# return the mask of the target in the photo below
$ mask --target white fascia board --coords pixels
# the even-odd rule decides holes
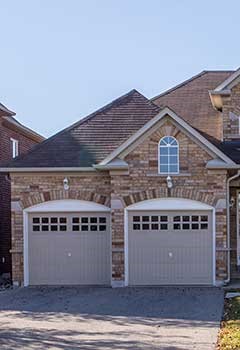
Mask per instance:
[[[99,170],[123,170],[128,169],[128,165],[124,160],[117,158],[105,165],[97,164],[93,165],[93,167]]]
[[[224,81],[213,90],[216,92],[222,92],[220,91],[224,90],[230,86],[232,82],[233,83],[239,76],[240,78],[240,68],[238,69]]]
[[[127,148],[134,142],[142,136],[146,131],[152,127],[165,116],[170,116],[174,120],[184,129],[190,134],[198,140],[213,153],[228,164],[235,164],[231,159],[222,152],[215,146],[204,137],[181,118],[174,112],[170,108],[166,107],[140,129],[126,141],[118,148],[114,151],[99,164],[101,165],[105,165],[112,161],[113,159],[117,157]]]
[[[19,168],[9,167],[10,168],[5,167],[1,167],[0,169],[0,173],[15,173],[22,172],[20,173],[35,172],[86,172],[97,171],[92,167],[38,167],[29,167],[25,168],[23,167]]]

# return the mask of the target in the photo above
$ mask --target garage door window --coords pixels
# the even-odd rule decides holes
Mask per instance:
[[[149,216],[143,215],[145,216],[133,216],[133,230],[167,230],[168,228],[168,216],[164,215],[165,216],[150,215],[152,216],[148,215]]]
[[[185,215],[186,216],[174,216],[173,219],[173,229],[176,230],[207,230],[208,228],[208,216],[206,215],[193,215],[189,216]]]
[[[50,231],[54,232],[61,231],[67,231],[67,218],[65,217],[33,217],[32,222],[32,230],[35,232],[46,232]]]
[[[82,218],[77,217],[73,217],[72,220],[72,231],[81,231],[85,232],[89,231],[91,232],[102,231],[106,231],[107,228],[106,223],[106,217],[80,217]]]

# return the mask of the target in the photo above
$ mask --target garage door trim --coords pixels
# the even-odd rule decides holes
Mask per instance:
[[[129,211],[134,211],[138,210],[141,211],[164,210],[173,211],[180,210],[178,211],[189,210],[197,210],[199,211],[204,210],[208,210],[212,212],[212,244],[213,248],[212,255],[212,264],[213,268],[212,275],[212,282],[213,286],[216,286],[216,243],[215,236],[216,238],[215,217],[215,208],[211,206],[204,203],[198,201],[181,198],[175,198],[161,198],[141,201],[131,205],[124,209],[124,215],[124,255],[125,267],[124,265],[125,278],[124,285],[127,286],[129,285],[129,262],[128,239],[128,225]]]
[[[28,241],[29,243],[28,224],[29,216],[28,214],[36,212],[43,212],[41,213],[48,212],[50,213],[53,212],[110,212],[110,208],[100,204],[94,202],[79,200],[66,199],[64,200],[55,200],[42,203],[29,207],[23,210],[23,220],[24,240],[23,245],[24,243],[24,285],[25,287],[29,285],[29,259],[28,261],[29,254]],[[110,238],[111,236],[111,226],[110,228]],[[111,249],[109,253],[111,254]],[[111,241],[110,246],[111,248]],[[111,265],[110,270],[111,272]]]

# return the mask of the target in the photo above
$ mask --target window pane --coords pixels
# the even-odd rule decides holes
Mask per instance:
[[[152,216],[151,219],[152,222],[157,222],[158,220],[158,216]]]
[[[133,216],[133,221],[136,222],[140,222],[140,216]]]
[[[40,231],[40,226],[38,225],[33,225],[33,231]]]
[[[199,228],[199,224],[192,224],[192,229],[194,230],[198,230]]]
[[[160,155],[160,163],[163,164],[168,164],[168,156],[162,155]]]
[[[176,138],[175,140],[172,136],[171,139],[170,144],[172,145],[176,145],[177,147],[177,143]]]
[[[60,217],[60,223],[67,223],[67,221],[66,217]]]
[[[52,225],[51,227],[51,231],[57,231],[58,230],[58,226],[56,225]]]
[[[66,231],[67,230],[67,226],[65,225],[60,225],[60,231]]]
[[[91,231],[97,231],[97,225],[91,225]],[[83,227],[82,225],[82,229],[83,231]]]
[[[42,223],[48,223],[49,222],[49,218],[47,217],[43,217],[42,219]]]
[[[160,154],[163,155],[168,155],[168,147],[162,147],[164,146],[160,147]]]
[[[155,223],[156,224],[152,224],[151,227],[152,230],[158,230],[159,226],[159,225]]]
[[[190,229],[190,224],[185,224],[187,223],[183,224],[183,229],[186,230]]]
[[[174,164],[170,164],[169,168],[169,172],[172,173],[177,173],[178,171],[178,165],[176,164],[172,165]]]
[[[140,230],[140,224],[133,224],[133,230]]]
[[[161,230],[167,230],[168,228],[168,224],[161,224],[160,227]]]
[[[143,224],[142,227],[143,230],[149,230],[149,224]]]
[[[42,231],[49,231],[49,226],[47,225],[42,225]]]
[[[97,223],[97,217],[91,217],[90,220],[91,223]],[[83,222],[83,221],[82,220],[82,222]]]
[[[201,229],[208,229],[208,224],[206,223],[202,223],[201,225]]]
[[[208,216],[201,216],[201,221],[203,222],[207,222],[208,220]]]
[[[58,222],[58,218],[56,217],[52,217],[51,219],[51,223],[57,223]]]
[[[99,219],[99,223],[106,223],[106,217],[100,217]]]
[[[188,216],[183,216],[182,219],[184,222],[189,222],[190,221],[190,217]]]
[[[198,216],[192,216],[192,220],[193,222],[197,222],[199,218]]]
[[[106,231],[106,225],[100,225],[99,228],[100,231]]]
[[[82,217],[81,219],[81,223],[88,223],[88,217]],[[91,222],[92,222],[92,221],[91,220]]]
[[[79,223],[79,218],[78,217],[74,217],[73,219],[72,217],[72,223]]]
[[[172,155],[177,155],[178,153],[178,147],[173,146],[169,148],[169,154]]]
[[[33,218],[32,222],[33,220],[33,223],[40,223],[40,218],[38,217],[34,217],[36,218]]]
[[[73,225],[72,228],[73,231],[79,231],[79,225]]]
[[[174,156],[176,155],[172,156],[172,154],[169,159],[171,165],[172,164],[178,164],[178,156]]]
[[[179,216],[174,216],[174,217],[173,221],[176,222],[180,222],[181,221],[181,217]]]
[[[143,222],[149,222],[149,216],[143,216],[142,219]]]
[[[81,230],[84,231],[88,231],[88,225],[81,225]],[[90,227],[92,228],[92,226]],[[91,229],[91,230],[92,230],[93,229]]]
[[[160,164],[160,173],[168,173],[168,167],[169,166],[165,165]]]
[[[161,216],[160,219],[161,222],[167,222],[168,220],[168,216]]]
[[[173,226],[174,230],[180,230],[181,229],[181,225],[179,224],[174,224]]]

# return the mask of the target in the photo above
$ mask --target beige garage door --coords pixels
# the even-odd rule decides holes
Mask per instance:
[[[110,285],[110,233],[109,214],[96,212],[88,213],[77,213],[39,213],[29,214],[29,232],[28,245],[29,284],[31,285]]]
[[[188,211],[184,212],[178,211],[174,212],[156,211],[147,212],[133,211],[129,213],[129,223],[128,249],[129,259],[128,263],[129,269],[129,285],[176,285],[180,284],[185,285],[209,285],[213,284],[213,246],[212,223],[212,215],[211,211]]]

